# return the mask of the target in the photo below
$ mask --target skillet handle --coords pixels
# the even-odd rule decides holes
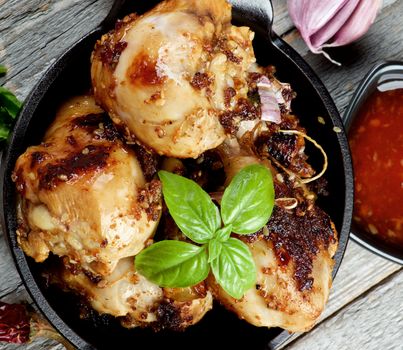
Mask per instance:
[[[135,12],[141,14],[152,8],[162,0],[114,0],[113,4],[108,14],[99,26],[103,33],[113,28],[118,18],[122,18],[127,14]]]
[[[228,0],[233,6],[234,16],[242,18],[242,22],[255,26],[258,24],[262,31],[272,34],[273,12],[273,8],[271,0]],[[122,17],[126,14],[133,12],[130,8],[134,0],[115,0],[108,14],[99,26],[104,32],[112,28],[119,17]],[[136,8],[142,12],[158,4],[162,0],[136,0],[140,2],[136,4]]]
[[[240,18],[242,19],[242,23],[254,28],[256,28],[256,23],[265,35],[268,31],[271,38],[272,36],[273,12],[273,8],[271,0],[228,0],[233,6],[233,16],[235,19]]]
[[[104,20],[100,23],[99,27],[103,30],[107,30],[108,29],[113,28],[114,25],[116,21],[119,17],[119,15],[122,11],[122,10],[129,1],[127,0],[114,0],[113,4],[110,10]]]

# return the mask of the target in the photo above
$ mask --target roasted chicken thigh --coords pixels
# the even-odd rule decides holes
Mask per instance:
[[[224,141],[225,131],[220,122],[221,112],[235,109],[239,101],[245,102],[248,90],[247,85],[248,72],[252,67],[255,61],[252,45],[253,33],[248,27],[238,27],[231,25],[231,6],[224,0],[169,0],[161,3],[154,9],[139,17],[131,15],[118,22],[114,30],[103,36],[96,46],[92,56],[91,76],[96,100],[112,117],[115,122],[126,126],[128,138],[137,139],[161,154],[173,157],[186,158],[195,158],[206,150],[214,148]]]
[[[40,145],[29,147],[25,153],[20,156],[15,166],[14,177],[19,195],[19,219],[18,240],[25,253],[39,262],[44,261],[51,252],[59,256],[67,256],[71,264],[76,264],[87,271],[97,275],[109,275],[120,259],[137,254],[153,234],[157,226],[160,214],[161,200],[159,182],[146,183],[141,166],[134,151],[123,145],[116,130],[107,116],[94,102],[92,97],[84,96],[70,100],[62,106]]]

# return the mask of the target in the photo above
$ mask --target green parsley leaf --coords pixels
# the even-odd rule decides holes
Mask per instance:
[[[259,164],[255,164],[246,167],[236,174],[225,191],[221,203],[221,213],[222,219],[225,225],[233,224],[233,232],[240,234],[250,234],[255,232],[262,228],[268,221],[271,215],[274,204],[274,189],[272,177],[270,171],[265,167]]]
[[[221,244],[222,246],[219,257],[211,261],[211,268],[216,280],[225,291],[234,298],[239,299],[244,295],[244,293],[254,285],[256,281],[256,267],[251,253],[247,245],[238,239],[233,238],[229,238],[229,240]]]
[[[158,175],[162,182],[162,189],[165,202],[173,219],[183,233],[194,242],[202,244],[207,242],[212,239],[215,233],[221,227],[221,221],[219,211],[217,207],[212,201],[209,195],[197,184],[193,181],[178,175],[170,173],[166,171],[159,171]]]
[[[208,262],[208,254],[205,246],[201,247],[180,241],[170,240],[166,240],[153,244],[139,253],[135,258],[135,267],[138,272],[152,282],[163,287],[176,287],[180,288],[185,287],[192,286],[206,279],[210,269]]]
[[[7,73],[7,69],[4,65],[0,65],[0,76],[5,74]]]

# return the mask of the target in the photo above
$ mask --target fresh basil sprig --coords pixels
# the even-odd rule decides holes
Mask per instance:
[[[186,287],[197,284],[205,279],[209,273],[209,269],[206,246],[198,246],[185,242],[173,240],[167,240],[155,243],[146,249],[136,257],[136,269],[153,282],[163,287]]]
[[[158,174],[162,182],[164,199],[171,215],[177,225],[184,234],[193,241],[201,244],[206,243],[213,238],[214,234],[221,226],[221,220],[218,208],[214,204],[209,196],[198,184],[191,180],[165,171],[160,171]]]
[[[22,105],[20,101],[7,89],[1,86],[0,87],[0,143],[6,141],[11,130],[15,122],[15,120],[20,110]],[[7,71],[6,67],[0,64],[0,75],[4,75]]]
[[[255,232],[262,228],[267,222],[272,212],[274,200],[274,190],[272,178],[266,174],[270,173],[264,166],[254,165],[243,171],[241,170],[240,176],[235,176],[223,194],[221,205],[221,211],[222,219],[225,225],[232,224],[233,228],[233,232],[240,234],[250,234]],[[268,200],[270,201],[271,205],[268,205]]]
[[[255,164],[243,168],[233,179],[224,192],[221,203],[221,213],[206,192],[192,180],[164,171],[158,173],[161,180],[164,199],[172,217],[185,236],[199,245],[179,241],[167,240],[158,242],[145,249],[135,257],[136,269],[149,280],[163,287],[188,287],[203,281],[211,270],[217,282],[228,294],[237,299],[241,298],[256,282],[256,267],[251,253],[247,245],[237,238],[231,237],[231,233],[236,233],[241,235],[254,233],[263,227],[269,219],[274,205],[274,189],[271,173],[267,168],[261,165]]]

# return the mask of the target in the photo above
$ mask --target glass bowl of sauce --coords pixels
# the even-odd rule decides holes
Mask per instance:
[[[403,265],[403,62],[388,62],[375,66],[363,80],[357,90],[344,117],[353,160],[355,192],[353,222],[351,232],[351,236],[354,240],[368,249],[386,258]]]

